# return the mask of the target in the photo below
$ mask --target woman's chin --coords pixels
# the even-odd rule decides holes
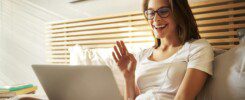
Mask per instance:
[[[158,34],[157,38],[164,38],[166,36],[163,34]]]

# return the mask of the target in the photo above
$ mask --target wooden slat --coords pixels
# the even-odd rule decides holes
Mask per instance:
[[[208,39],[206,40],[210,43],[224,43],[235,42],[239,42],[239,39],[237,38],[222,38],[220,39]]]
[[[234,31],[229,31],[231,32],[222,32],[208,33],[203,33],[199,35],[203,38],[212,37],[228,36],[233,36],[238,34]]]
[[[195,7],[205,6],[208,5],[212,5],[216,4],[230,2],[234,0],[210,0],[208,1],[204,1],[196,3],[190,3],[190,7],[194,8]]]
[[[46,64],[51,65],[69,65],[69,62],[51,62],[47,61],[48,63]]]
[[[134,12],[129,12],[117,14],[114,14],[102,16],[90,18],[86,18],[76,19],[71,19],[67,20],[57,21],[48,23],[46,24],[52,25],[65,24],[74,23],[88,21],[99,20],[108,19],[115,18],[124,17],[130,15],[135,16],[133,15],[138,15],[139,13],[139,11],[132,11]]]
[[[56,49],[56,51],[51,51],[49,49],[47,49],[47,52],[46,52],[47,54],[66,54],[69,53],[67,49],[70,48],[66,46],[66,47],[63,47],[61,46],[59,49]],[[51,48],[54,48],[54,47],[51,47]],[[63,48],[65,48],[64,50]],[[66,51],[65,53],[64,51]],[[62,47],[62,48],[61,48]]]
[[[199,27],[199,31],[209,31],[218,30],[231,29],[241,28],[245,28],[245,24],[232,24],[228,25],[223,25],[215,26],[211,26]]]
[[[71,36],[75,36],[84,35],[92,35],[101,34],[105,34],[120,33],[127,32],[127,33],[131,31],[133,32],[138,31],[150,31],[151,28],[147,26],[142,26],[140,27],[135,27],[130,29],[126,29],[127,27],[119,29],[109,29],[101,30],[85,31],[80,31],[72,32],[64,33],[54,34],[50,34],[47,36],[52,38],[53,37]]]
[[[60,62],[62,63],[58,62],[49,62],[47,61],[49,65],[69,65],[69,61],[68,63],[66,62]]]
[[[245,20],[245,16],[241,16],[243,17],[236,17],[224,18],[214,19],[202,20],[198,20],[197,23],[199,26],[202,25],[217,24],[222,23],[233,22],[244,21]]]
[[[114,28],[108,29],[102,29],[94,30],[96,29],[92,30],[87,30],[77,29],[66,31],[65,30],[66,33],[79,32],[83,32],[85,34],[91,33],[94,34],[99,33],[99,34],[103,32],[122,32],[133,31],[137,31],[149,29],[151,28],[147,26],[142,26],[128,27],[129,26],[125,27]],[[64,33],[64,31],[61,31],[61,33]]]
[[[65,50],[61,51],[61,50],[57,51],[52,51],[52,53],[50,52],[51,53],[47,53],[47,55],[69,55],[69,51]],[[60,53],[61,52],[63,53]]]
[[[103,29],[109,29],[120,28],[124,27],[137,26],[142,25],[140,26],[144,25],[148,25],[146,21],[142,22],[143,21],[137,21],[133,22],[129,22],[121,23],[107,24],[103,25],[87,26],[81,27],[69,28],[61,29],[46,31],[49,33],[55,33],[62,32],[77,31],[84,31],[88,30]]]
[[[118,39],[110,39],[106,40],[99,40],[93,41],[95,40],[80,41],[76,41],[62,42],[51,42],[50,45],[67,45],[82,44],[106,44],[115,43]],[[153,38],[146,37],[148,38],[143,37],[143,38],[141,37],[139,38],[123,38],[119,40],[122,40],[126,42],[148,42],[153,41]]]
[[[47,57],[57,59],[65,58],[63,59],[69,59],[70,58],[69,55],[52,55]]]
[[[56,62],[59,63],[57,62],[61,63],[65,62],[69,62],[69,60],[65,59],[49,59],[46,61],[51,62]]]
[[[234,47],[238,45],[216,45],[218,46],[213,46],[214,48],[223,49],[229,49]]]
[[[88,26],[98,25],[102,25],[114,23],[120,23],[127,22],[131,21],[131,22],[139,20],[145,20],[144,16],[142,15],[140,16],[133,16],[118,18],[114,19],[100,20],[99,21],[97,20],[85,22],[79,23],[63,24],[51,26],[48,26],[47,29],[51,29],[50,30],[52,29],[67,28],[77,27]]]
[[[55,64],[53,63],[60,65],[65,65],[69,64],[69,61],[59,61],[53,60],[55,61],[51,60],[52,61],[48,60],[46,61],[49,63]]]
[[[204,7],[200,8],[192,9],[193,14],[199,13],[203,13],[208,12],[221,10],[230,9],[238,8],[243,7],[245,6],[245,2],[240,2],[242,3],[235,3],[223,5],[214,6],[208,7]]]
[[[50,42],[57,41],[65,41],[69,40],[67,41],[71,40],[69,41],[74,40],[93,40],[104,39],[119,38],[117,39],[122,38],[137,37],[142,37],[153,36],[150,31],[146,32],[148,31],[144,32],[134,32],[126,33],[112,34],[108,34],[96,35],[80,36],[76,36],[72,37],[74,36],[67,37],[61,38],[63,37],[59,38],[54,38],[50,39],[49,43]]]
[[[243,10],[235,10],[231,11],[217,12],[212,13],[198,14],[194,15],[196,20],[204,19],[216,17],[228,16],[233,15],[245,14],[245,10],[241,9]]]
[[[52,54],[52,53],[55,54],[53,53],[60,54],[64,54],[69,53],[67,49],[70,47],[75,46],[73,45],[69,46],[64,46],[52,47],[48,49],[49,53]],[[116,45],[114,44],[116,43],[113,43],[109,44],[94,44],[96,45],[92,44],[86,45],[81,45],[82,47],[91,48],[111,48]],[[145,42],[141,43],[143,42],[138,42],[130,43],[126,41],[125,42],[126,46],[127,46],[131,47],[136,45],[139,46],[145,46],[149,47],[153,45],[154,43],[153,41],[147,42]],[[49,51],[49,50],[53,50],[54,51]]]

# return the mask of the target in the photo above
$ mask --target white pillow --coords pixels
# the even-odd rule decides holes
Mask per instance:
[[[89,51],[90,50],[85,48],[87,47],[82,47],[78,45],[76,45],[74,46],[69,48],[70,58],[70,65],[89,65],[91,64],[91,60],[89,58],[89,53],[90,55]]]
[[[226,52],[215,57],[214,64],[214,73],[213,77],[210,77],[198,97],[198,100],[245,100],[245,53],[245,45],[240,44],[240,45]]]

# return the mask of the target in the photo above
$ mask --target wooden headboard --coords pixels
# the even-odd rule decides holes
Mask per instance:
[[[155,43],[151,32],[151,29],[148,25],[141,11],[137,11],[133,12],[122,13],[113,15],[102,16],[91,18],[65,20],[48,23],[47,32],[48,62],[55,64],[69,64],[69,55],[68,48],[77,44],[91,48],[105,48],[112,47],[115,43],[116,40],[124,40],[127,45],[151,46]],[[244,0],[210,0],[206,1],[195,3],[190,4],[195,17],[196,18],[201,37],[207,39],[211,43],[213,47],[223,49],[229,49],[240,43],[237,37],[237,29],[245,28],[245,4]]]

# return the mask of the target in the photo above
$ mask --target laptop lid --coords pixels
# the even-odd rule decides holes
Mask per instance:
[[[112,72],[109,67],[105,66],[82,66],[60,65],[32,65],[32,67],[43,87],[50,100],[123,100],[123,97],[121,96],[115,80],[113,76]]]

